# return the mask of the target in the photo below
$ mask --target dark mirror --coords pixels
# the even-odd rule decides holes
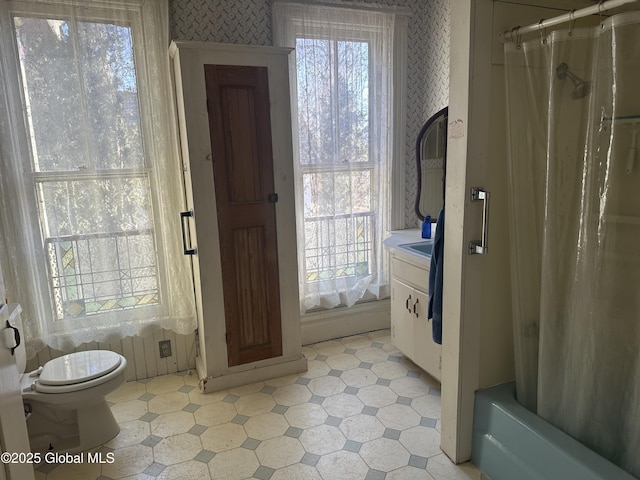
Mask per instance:
[[[447,126],[448,110],[446,106],[430,118],[421,129],[416,142],[417,178],[418,182],[415,209],[417,215],[421,221],[430,216],[432,222],[436,223],[438,215],[444,204],[444,184],[446,165]]]

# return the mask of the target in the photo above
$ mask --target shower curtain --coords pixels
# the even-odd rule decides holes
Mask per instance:
[[[595,28],[555,31],[545,37],[505,44],[507,92],[513,303],[518,400],[529,409],[635,476],[640,476],[640,366],[640,152],[640,10],[611,17]]]

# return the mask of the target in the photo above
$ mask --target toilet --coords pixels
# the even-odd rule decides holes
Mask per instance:
[[[106,443],[117,435],[120,429],[105,398],[109,394],[115,391],[125,380],[126,359],[121,355],[112,351],[100,350],[82,351],[64,355],[49,361],[35,371],[26,373],[26,352],[23,341],[15,349],[15,355],[18,371],[21,376],[20,382],[30,444],[32,452],[44,452],[51,451],[72,453],[87,450]],[[21,333],[23,327],[19,313],[9,324]]]

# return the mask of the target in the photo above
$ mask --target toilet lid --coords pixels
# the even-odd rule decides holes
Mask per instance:
[[[116,369],[121,364],[121,356],[114,352],[102,350],[92,350],[90,351],[82,351],[64,355],[49,361],[44,366],[38,380],[39,384],[57,386],[75,384],[85,382],[100,377],[109,373]]]

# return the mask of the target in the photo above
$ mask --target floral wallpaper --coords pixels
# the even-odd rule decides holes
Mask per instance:
[[[420,128],[430,116],[448,104],[449,40],[449,0],[366,0],[357,3],[407,7],[412,12],[408,28],[407,117],[406,156],[406,189],[405,228],[418,227],[417,218],[413,212],[416,192],[415,141]],[[253,45],[272,45],[271,13],[270,0],[170,0],[171,38],[178,40],[190,40]],[[340,0],[344,3],[356,3],[349,0]]]

